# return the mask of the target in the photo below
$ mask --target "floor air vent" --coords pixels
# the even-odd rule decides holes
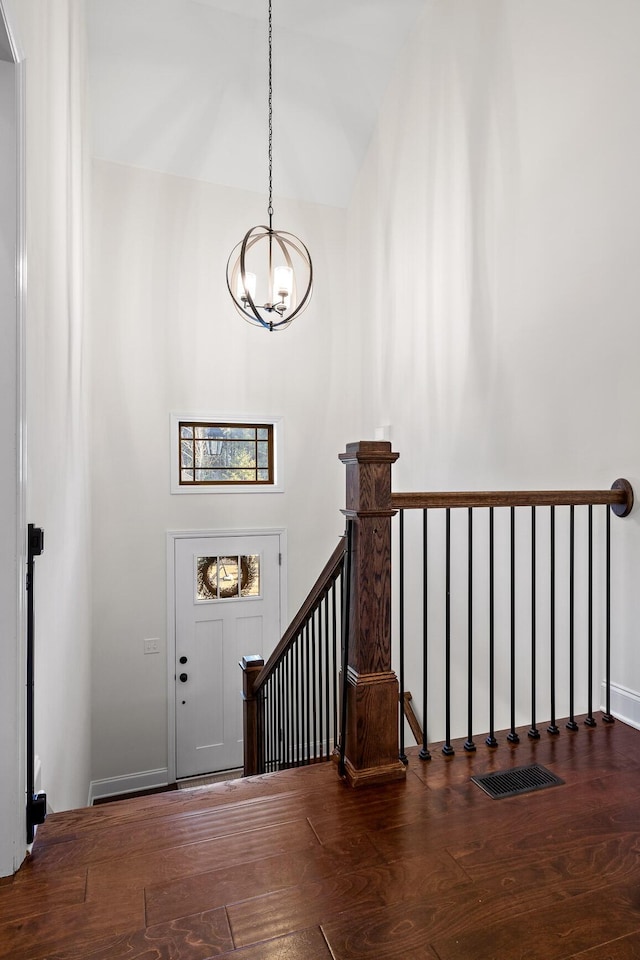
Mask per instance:
[[[510,796],[527,793],[564,783],[564,781],[542,766],[536,765],[531,765],[500,772],[496,772],[471,777],[471,780],[479,786],[492,798],[497,799]]]

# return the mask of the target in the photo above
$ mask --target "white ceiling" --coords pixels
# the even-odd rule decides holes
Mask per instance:
[[[90,87],[94,154],[102,158],[264,193],[267,189],[267,0],[88,0]],[[427,0],[273,0],[273,120],[274,198],[285,196],[344,207],[374,128],[379,105],[399,55]]]

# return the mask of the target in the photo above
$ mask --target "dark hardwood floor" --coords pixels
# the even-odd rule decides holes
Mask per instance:
[[[27,960],[193,960],[232,955],[245,960],[379,960],[640,960],[640,733],[622,724],[606,725],[548,736],[511,747],[502,735],[497,750],[479,744],[477,753],[445,758],[438,752],[425,765],[412,748],[406,783],[352,791],[339,782],[333,763],[187,791],[176,791],[52,815],[39,830],[32,855],[12,881],[0,885],[0,958]],[[468,779],[472,774],[536,762],[556,772],[566,783],[526,795],[493,800]]]

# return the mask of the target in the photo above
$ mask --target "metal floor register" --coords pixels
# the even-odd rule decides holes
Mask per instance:
[[[531,792],[564,783],[564,781],[542,766],[536,765],[530,765],[504,771],[485,774],[471,777],[471,780],[492,798],[497,799]]]

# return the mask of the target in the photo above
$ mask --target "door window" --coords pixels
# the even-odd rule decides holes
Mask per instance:
[[[243,599],[261,596],[260,571],[260,554],[216,556],[197,557],[196,568],[196,600],[202,602],[235,599]]]

